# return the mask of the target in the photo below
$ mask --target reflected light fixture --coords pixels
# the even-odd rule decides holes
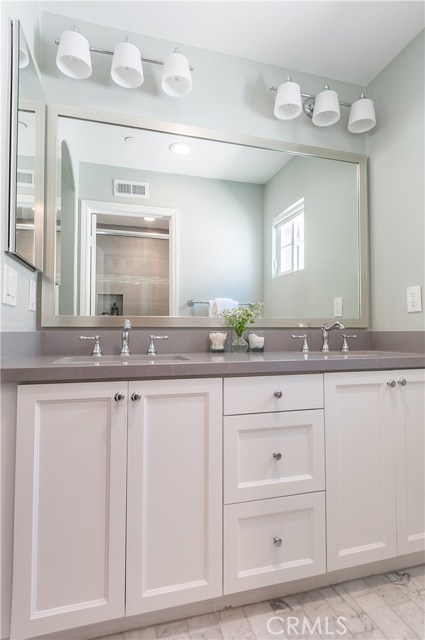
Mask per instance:
[[[185,143],[181,142],[176,142],[174,143],[173,143],[169,146],[169,150],[174,153],[180,155],[186,155],[190,153],[191,149],[189,145]]]
[[[277,119],[290,120],[298,117],[302,112],[310,118],[315,126],[322,127],[331,126],[340,120],[340,106],[350,108],[348,130],[352,133],[363,133],[371,130],[376,124],[376,119],[373,101],[367,98],[364,93],[352,104],[340,101],[337,92],[331,89],[327,83],[322,90],[316,96],[301,92],[300,86],[289,77],[278,87],[273,85],[268,88],[276,93],[274,108],[274,114]],[[301,96],[304,100],[301,106]]]
[[[129,38],[115,46],[113,51],[90,46],[89,41],[80,33],[75,25],[72,30],[64,31],[61,35],[60,40],[54,40],[58,47],[56,62],[58,69],[67,76],[76,79],[86,79],[92,74],[91,53],[105,54],[112,56],[111,73],[112,80],[119,86],[132,89],[140,87],[144,83],[143,62],[163,66],[161,86],[165,94],[174,97],[181,97],[186,96],[192,91],[192,78],[191,73],[194,69],[189,63],[186,57],[177,49],[167,57],[165,61],[142,57],[140,51],[137,46],[130,42]]]

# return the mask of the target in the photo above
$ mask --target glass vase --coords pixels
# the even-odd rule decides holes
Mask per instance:
[[[237,336],[235,340],[232,342],[231,347],[232,352],[236,353],[240,353],[247,352],[249,347],[248,342],[242,337],[244,336]]]

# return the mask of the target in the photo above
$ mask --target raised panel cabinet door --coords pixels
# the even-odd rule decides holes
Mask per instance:
[[[327,529],[327,555],[328,571],[349,567],[396,556],[396,501],[395,478],[395,442],[393,404],[395,399],[394,388],[387,383],[392,382],[393,372],[370,372],[340,373],[325,374],[325,431],[326,455]]]
[[[131,382],[128,433],[127,579],[126,612],[131,615],[179,605],[219,596],[222,591],[222,466],[221,454],[222,430],[222,385],[219,379]]]
[[[46,384],[23,386],[18,388],[14,546],[14,557],[11,637],[20,640],[123,616],[125,592],[125,527],[127,416],[126,401],[114,401],[114,394],[121,391],[125,397],[127,383],[102,383]]]
[[[228,505],[224,506],[224,593],[229,594],[322,574],[326,572],[325,507],[325,492],[318,492]]]
[[[229,503],[290,495],[321,490],[325,489],[324,446],[324,430],[323,409],[314,410],[230,416],[224,417],[224,503]]]
[[[397,509],[397,546],[399,555],[422,550],[425,548],[425,436],[425,370],[401,370],[393,372],[397,386],[394,390],[397,396],[396,431]]]

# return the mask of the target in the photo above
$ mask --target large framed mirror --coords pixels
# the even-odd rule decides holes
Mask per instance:
[[[9,175],[7,252],[34,270],[43,270],[44,199],[44,176],[45,108],[40,81],[21,26],[18,20],[12,20],[10,24],[11,34],[10,103]]]
[[[279,141],[143,120],[127,116],[49,105],[48,114],[46,262],[43,280],[41,325],[45,327],[120,326],[123,317],[130,317],[135,327],[217,327],[218,319],[211,314],[213,300],[230,297],[243,305],[253,301],[264,301],[264,316],[258,324],[264,327],[318,326],[337,317],[349,327],[368,327],[368,243],[366,158],[359,155],[284,143]]]

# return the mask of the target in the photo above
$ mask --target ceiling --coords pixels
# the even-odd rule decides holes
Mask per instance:
[[[424,0],[309,0],[262,0],[208,0],[92,1],[54,1],[31,3],[32,7],[36,4],[43,10],[136,33],[141,33],[183,44],[250,59],[284,68],[360,85],[366,87],[382,70],[424,27]]]

